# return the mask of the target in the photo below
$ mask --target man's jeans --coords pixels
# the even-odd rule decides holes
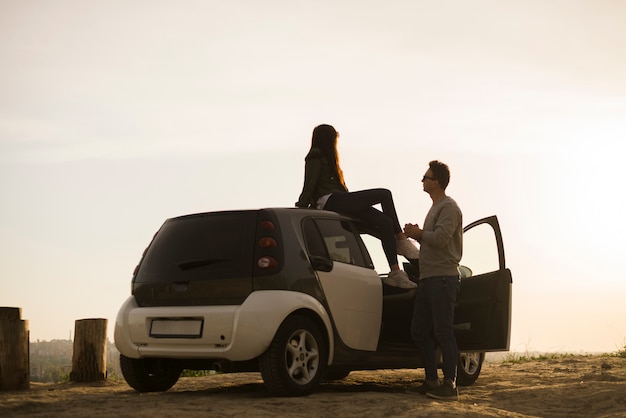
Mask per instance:
[[[453,330],[454,309],[460,284],[459,276],[438,276],[420,280],[417,290],[411,326],[411,334],[420,352],[424,367],[427,380],[433,381],[438,379],[435,349],[438,342],[443,358],[443,369],[444,379],[456,382],[456,378],[458,351]]]

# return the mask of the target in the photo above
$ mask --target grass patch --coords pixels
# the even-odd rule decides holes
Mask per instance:
[[[574,354],[568,353],[554,353],[532,354],[528,353],[522,354],[515,353],[511,353],[501,362],[508,363],[517,364],[532,361],[542,361],[554,359],[559,359],[571,357],[574,357]]]
[[[616,352],[606,353],[603,354],[603,357],[611,357],[626,358],[626,345],[624,345],[624,347],[620,349],[619,348]]]
[[[626,345],[621,349],[619,350],[615,353],[615,357],[624,358],[626,358]]]
[[[219,373],[214,370],[196,370],[184,369],[181,374],[181,377],[202,377],[211,376]]]

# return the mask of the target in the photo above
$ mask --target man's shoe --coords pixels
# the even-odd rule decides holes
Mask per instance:
[[[454,386],[450,381],[445,380],[442,385],[438,387],[427,392],[426,395],[427,396],[434,399],[448,401],[458,401],[459,397],[458,388]]]
[[[402,270],[394,270],[389,273],[387,277],[382,278],[383,283],[395,287],[406,289],[416,288],[417,284],[411,281],[408,276],[406,272]]]
[[[430,391],[431,391],[439,387],[440,385],[439,381],[435,381],[431,382],[427,380],[425,380],[422,385],[418,387],[415,391],[416,392],[424,395]]]
[[[401,255],[410,260],[413,259],[419,259],[420,253],[419,249],[410,241],[407,239],[396,240],[396,244],[397,254]]]

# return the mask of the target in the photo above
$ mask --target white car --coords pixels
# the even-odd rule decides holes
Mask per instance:
[[[421,368],[421,360],[409,334],[415,291],[385,286],[375,268],[370,254],[380,250],[380,241],[371,239],[375,234],[353,219],[329,211],[291,208],[269,208],[195,214],[168,219],[155,235],[133,274],[131,295],[120,308],[115,325],[115,342],[120,353],[121,369],[128,384],[139,392],[164,391],[175,385],[183,369],[214,370],[225,373],[259,371],[269,391],[277,395],[303,395],[311,393],[326,379],[341,379],[354,370]],[[479,375],[485,352],[509,350],[512,277],[506,266],[501,234],[497,218],[493,216],[473,223],[465,228],[461,286],[455,313],[455,330],[459,352],[458,384],[471,385]],[[413,280],[417,281],[419,262],[412,260],[403,265]]]

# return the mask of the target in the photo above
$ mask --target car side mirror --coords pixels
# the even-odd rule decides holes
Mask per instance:
[[[314,269],[319,271],[328,272],[332,271],[333,267],[333,261],[327,258],[318,256],[311,256],[311,263]]]
[[[472,276],[473,273],[471,269],[468,267],[461,265],[459,268],[461,279],[467,278]]]

